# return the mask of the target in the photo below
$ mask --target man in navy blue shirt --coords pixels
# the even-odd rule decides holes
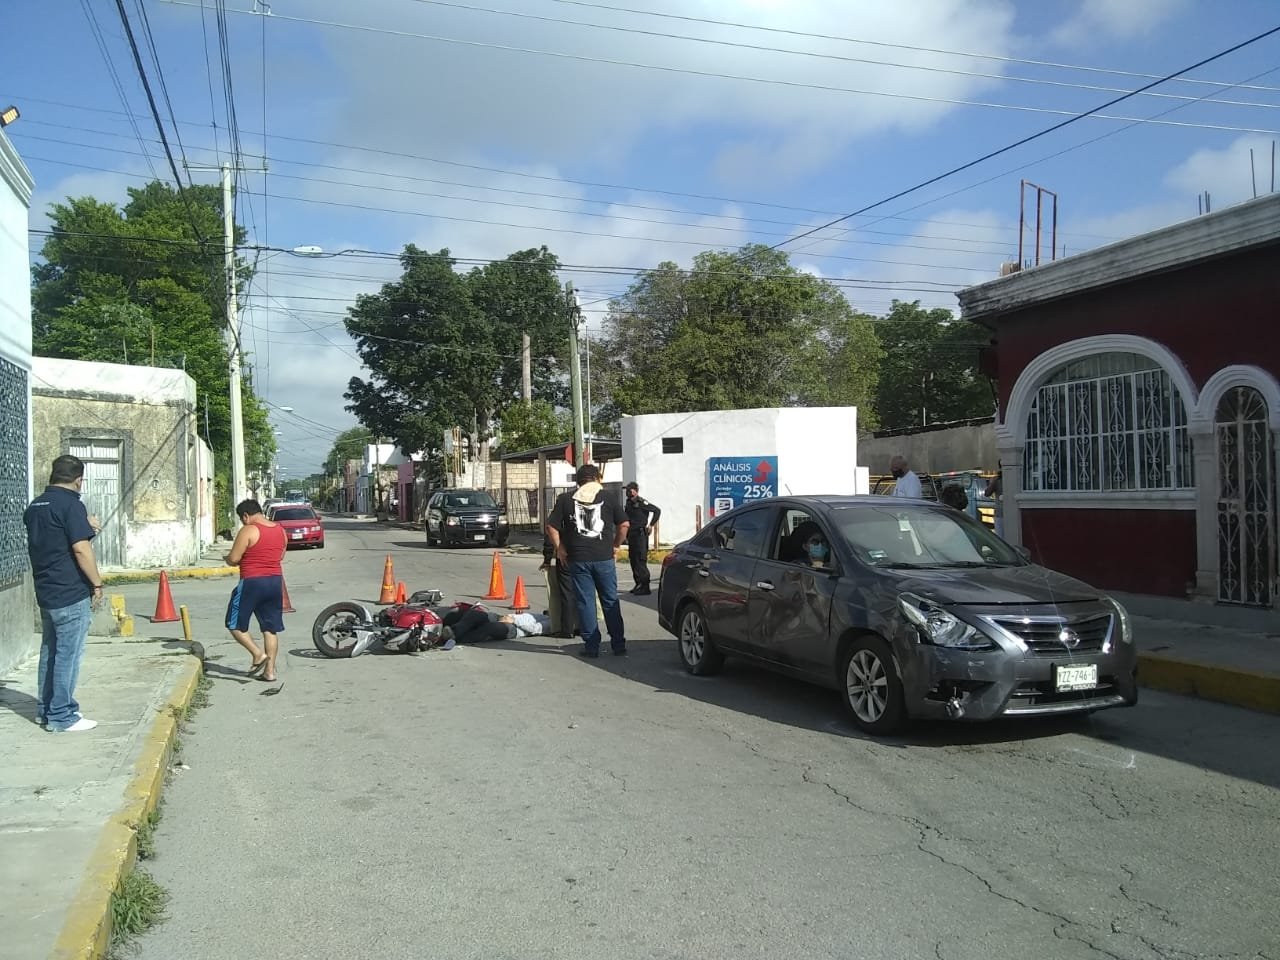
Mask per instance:
[[[36,594],[42,621],[42,640],[38,676],[37,720],[52,732],[92,730],[98,723],[81,715],[74,693],[90,623],[92,607],[101,601],[103,586],[90,542],[96,534],[96,525],[92,522],[80,497],[85,465],[78,457],[64,455],[54,459],[48,487],[28,507],[24,515]]]

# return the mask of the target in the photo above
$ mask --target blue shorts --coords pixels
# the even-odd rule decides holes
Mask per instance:
[[[244,632],[249,629],[251,615],[256,617],[259,627],[263,632],[279,633],[284,631],[283,612],[283,576],[262,576],[242,579],[233,590],[228,606],[225,622],[228,629]]]

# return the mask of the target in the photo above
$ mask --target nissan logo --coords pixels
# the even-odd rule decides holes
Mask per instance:
[[[1059,634],[1058,639],[1065,647],[1074,648],[1081,642],[1078,634],[1068,628],[1063,628]]]

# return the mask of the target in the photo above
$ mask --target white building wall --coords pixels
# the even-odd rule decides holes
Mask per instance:
[[[662,543],[676,543],[695,534],[699,515],[705,523],[709,516],[707,462],[711,457],[778,457],[778,489],[781,494],[853,494],[866,491],[867,472],[857,467],[857,413],[854,407],[830,408],[778,408],[649,415],[623,418],[621,425],[624,475],[638,483],[643,496],[663,509],[659,534]],[[680,438],[684,444],[682,453],[663,453],[663,438]]]
[[[22,515],[36,485],[43,489],[43,478],[36,480],[32,462],[31,346],[32,342],[28,232],[28,213],[34,182],[8,137],[0,130],[0,361],[0,477],[0,677],[36,649],[36,607]]]

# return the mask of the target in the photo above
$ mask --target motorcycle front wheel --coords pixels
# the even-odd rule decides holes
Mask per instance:
[[[358,640],[355,630],[356,625],[368,622],[368,614],[360,604],[352,601],[343,601],[325,608],[318,616],[313,625],[312,634],[313,642],[318,651],[328,658],[350,658]]]

